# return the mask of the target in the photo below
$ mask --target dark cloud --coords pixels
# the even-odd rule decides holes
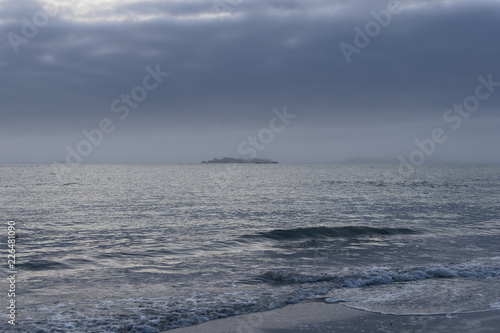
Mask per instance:
[[[473,93],[480,75],[500,81],[499,48],[496,35],[500,28],[500,5],[493,1],[401,1],[403,12],[393,15],[390,23],[348,64],[338,44],[344,42],[354,45],[355,25],[363,29],[373,18],[369,11],[386,10],[388,1],[234,1],[164,1],[106,2],[94,8],[91,1],[79,1],[84,7],[59,7],[59,12],[15,53],[7,37],[10,32],[22,36],[23,17],[30,19],[42,8],[37,1],[0,1],[1,69],[0,150],[1,162],[64,160],[66,145],[75,145],[82,137],[81,130],[94,128],[104,116],[112,119],[117,127],[86,161],[126,161],[193,162],[216,155],[237,154],[236,148],[240,142],[267,125],[273,116],[272,109],[286,107],[298,118],[262,152],[289,161],[333,161],[346,158],[378,156],[397,160],[398,155],[412,149],[414,139],[428,135],[433,128],[445,126],[442,117],[444,111]],[[451,159],[498,160],[496,127],[486,124],[498,124],[499,91],[481,104],[481,108],[443,147],[441,156]],[[157,65],[171,74],[122,122],[111,110],[111,102],[142,82],[147,67]]]

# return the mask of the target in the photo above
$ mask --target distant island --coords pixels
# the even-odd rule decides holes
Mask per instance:
[[[207,161],[203,161],[200,163],[245,163],[264,164],[277,164],[278,162],[267,159],[252,158],[250,159],[242,159],[227,157],[223,157],[225,158],[219,159],[215,158],[211,160]]]

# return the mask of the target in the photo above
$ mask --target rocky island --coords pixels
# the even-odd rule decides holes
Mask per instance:
[[[242,159],[227,157],[223,157],[225,158],[219,159],[215,158],[211,160],[207,161],[203,161],[200,163],[244,163],[263,164],[277,164],[278,162],[267,159],[252,158],[248,159]]]

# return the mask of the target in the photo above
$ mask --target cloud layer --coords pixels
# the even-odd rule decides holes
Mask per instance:
[[[498,32],[500,28],[500,3],[496,1],[400,1],[398,14],[392,14],[389,23],[347,62],[339,45],[343,42],[356,46],[356,27],[366,33],[366,24],[376,19],[372,14],[387,10],[389,1],[253,1],[249,0],[181,1],[59,1],[45,2],[8,0],[0,2],[0,35],[4,36],[0,49],[0,98],[0,162],[48,162],[65,159],[67,146],[74,146],[83,139],[82,130],[97,128],[101,119],[110,118],[117,128],[86,158],[86,162],[194,162],[220,155],[237,155],[237,145],[265,127],[273,116],[272,109],[286,107],[298,118],[260,152],[261,156],[292,162],[326,162],[360,157],[393,159],[414,149],[414,140],[428,137],[433,128],[449,126],[442,120],[444,112],[474,93],[480,75],[500,81]],[[467,161],[500,161],[498,147],[500,91],[492,94],[456,131],[447,129],[451,138],[440,147],[434,158]],[[171,74],[122,120],[112,110],[111,103],[142,83],[147,67],[157,66]],[[39,22],[31,39],[23,36],[23,26]],[[11,34],[26,38],[14,50]]]

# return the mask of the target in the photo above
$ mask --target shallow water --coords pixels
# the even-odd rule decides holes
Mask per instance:
[[[89,165],[74,167],[63,172],[47,165],[5,165],[0,168],[0,198],[4,221],[13,220],[17,222],[18,322],[23,332],[155,332],[237,314],[270,309],[318,297],[371,311],[398,314],[422,314],[479,311],[497,308],[500,301],[500,166],[423,166],[410,178],[399,177],[395,165],[204,165]],[[0,330],[8,329],[6,316],[1,314]]]

